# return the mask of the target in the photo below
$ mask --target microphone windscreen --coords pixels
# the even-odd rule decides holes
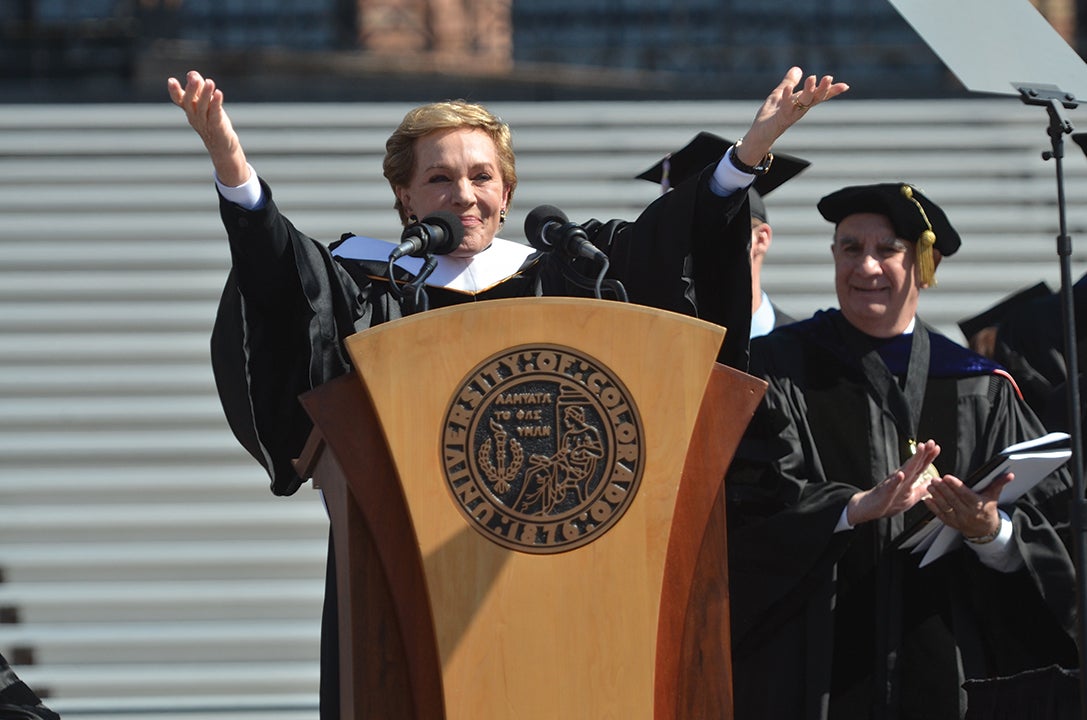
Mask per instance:
[[[553,247],[543,239],[543,229],[549,223],[554,222],[561,225],[568,223],[568,216],[560,209],[551,205],[542,205],[533,209],[526,217],[524,227],[526,238],[531,246],[539,250],[549,250]]]
[[[422,219],[421,223],[430,226],[439,232],[432,233],[431,242],[428,251],[434,255],[448,254],[457,248],[463,240],[465,231],[463,224],[458,216],[449,211],[438,211]]]

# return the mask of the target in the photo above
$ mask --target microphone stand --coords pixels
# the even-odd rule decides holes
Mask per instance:
[[[398,302],[402,302],[403,298],[403,293],[400,287],[397,283],[395,275],[395,260],[397,259],[390,255],[387,262],[387,267],[386,274],[390,289],[390,293]]]
[[[433,273],[437,266],[437,260],[432,254],[426,253],[426,258],[417,275],[409,281],[405,282],[402,288],[397,282],[395,270],[395,259],[391,255],[388,261],[386,275],[389,286],[389,292],[400,305],[405,315],[423,311],[429,309],[429,299],[423,287],[425,280]]]
[[[406,314],[410,314],[429,310],[429,298],[424,288],[425,281],[436,269],[439,260],[432,254],[426,253],[424,263],[415,277],[403,287],[403,293],[406,298],[408,309]]]
[[[603,255],[600,261],[601,267],[595,279],[591,279],[573,267],[572,259],[565,258],[559,262],[560,270],[564,279],[573,285],[583,290],[591,290],[595,299],[603,299],[604,289],[608,288],[618,302],[630,302],[625,288],[619,280],[605,278],[611,262]]]
[[[1077,617],[1077,643],[1079,655],[1080,720],[1087,720],[1087,583],[1087,499],[1085,495],[1078,364],[1071,265],[1072,243],[1067,231],[1063,168],[1064,148],[1063,136],[1074,129],[1062,110],[1078,107],[1074,95],[1063,92],[1049,84],[1017,87],[1023,103],[1046,107],[1049,115],[1048,133],[1052,149],[1041,154],[1044,161],[1055,160],[1059,224],[1057,251],[1060,267],[1060,298],[1062,311],[1064,354],[1067,375],[1067,408],[1072,454],[1070,462],[1072,471],[1073,493],[1070,512],[1073,534],[1073,557],[1076,569]]]

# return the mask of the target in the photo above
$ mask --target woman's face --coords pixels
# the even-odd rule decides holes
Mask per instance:
[[[410,184],[397,190],[397,194],[407,214],[422,219],[438,211],[448,211],[458,216],[464,225],[465,233],[462,243],[451,255],[458,257],[470,257],[485,249],[491,244],[501,225],[501,214],[507,206],[510,191],[501,174],[495,144],[483,130],[466,128],[436,131],[415,140],[416,163]]]

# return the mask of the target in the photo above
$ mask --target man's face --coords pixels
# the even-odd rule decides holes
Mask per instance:
[[[857,213],[846,217],[837,225],[832,250],[835,261],[835,283],[839,304],[843,314],[850,323],[866,334],[877,337],[891,337],[904,332],[916,313],[919,291],[915,268],[915,244],[897,238],[889,218],[877,213]]]

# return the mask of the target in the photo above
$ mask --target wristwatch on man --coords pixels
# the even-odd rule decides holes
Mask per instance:
[[[739,171],[747,174],[758,175],[765,175],[769,170],[773,160],[773,152],[768,152],[757,165],[753,166],[748,165],[738,158],[738,151],[744,141],[742,137],[733,144],[729,156],[731,164]]]

